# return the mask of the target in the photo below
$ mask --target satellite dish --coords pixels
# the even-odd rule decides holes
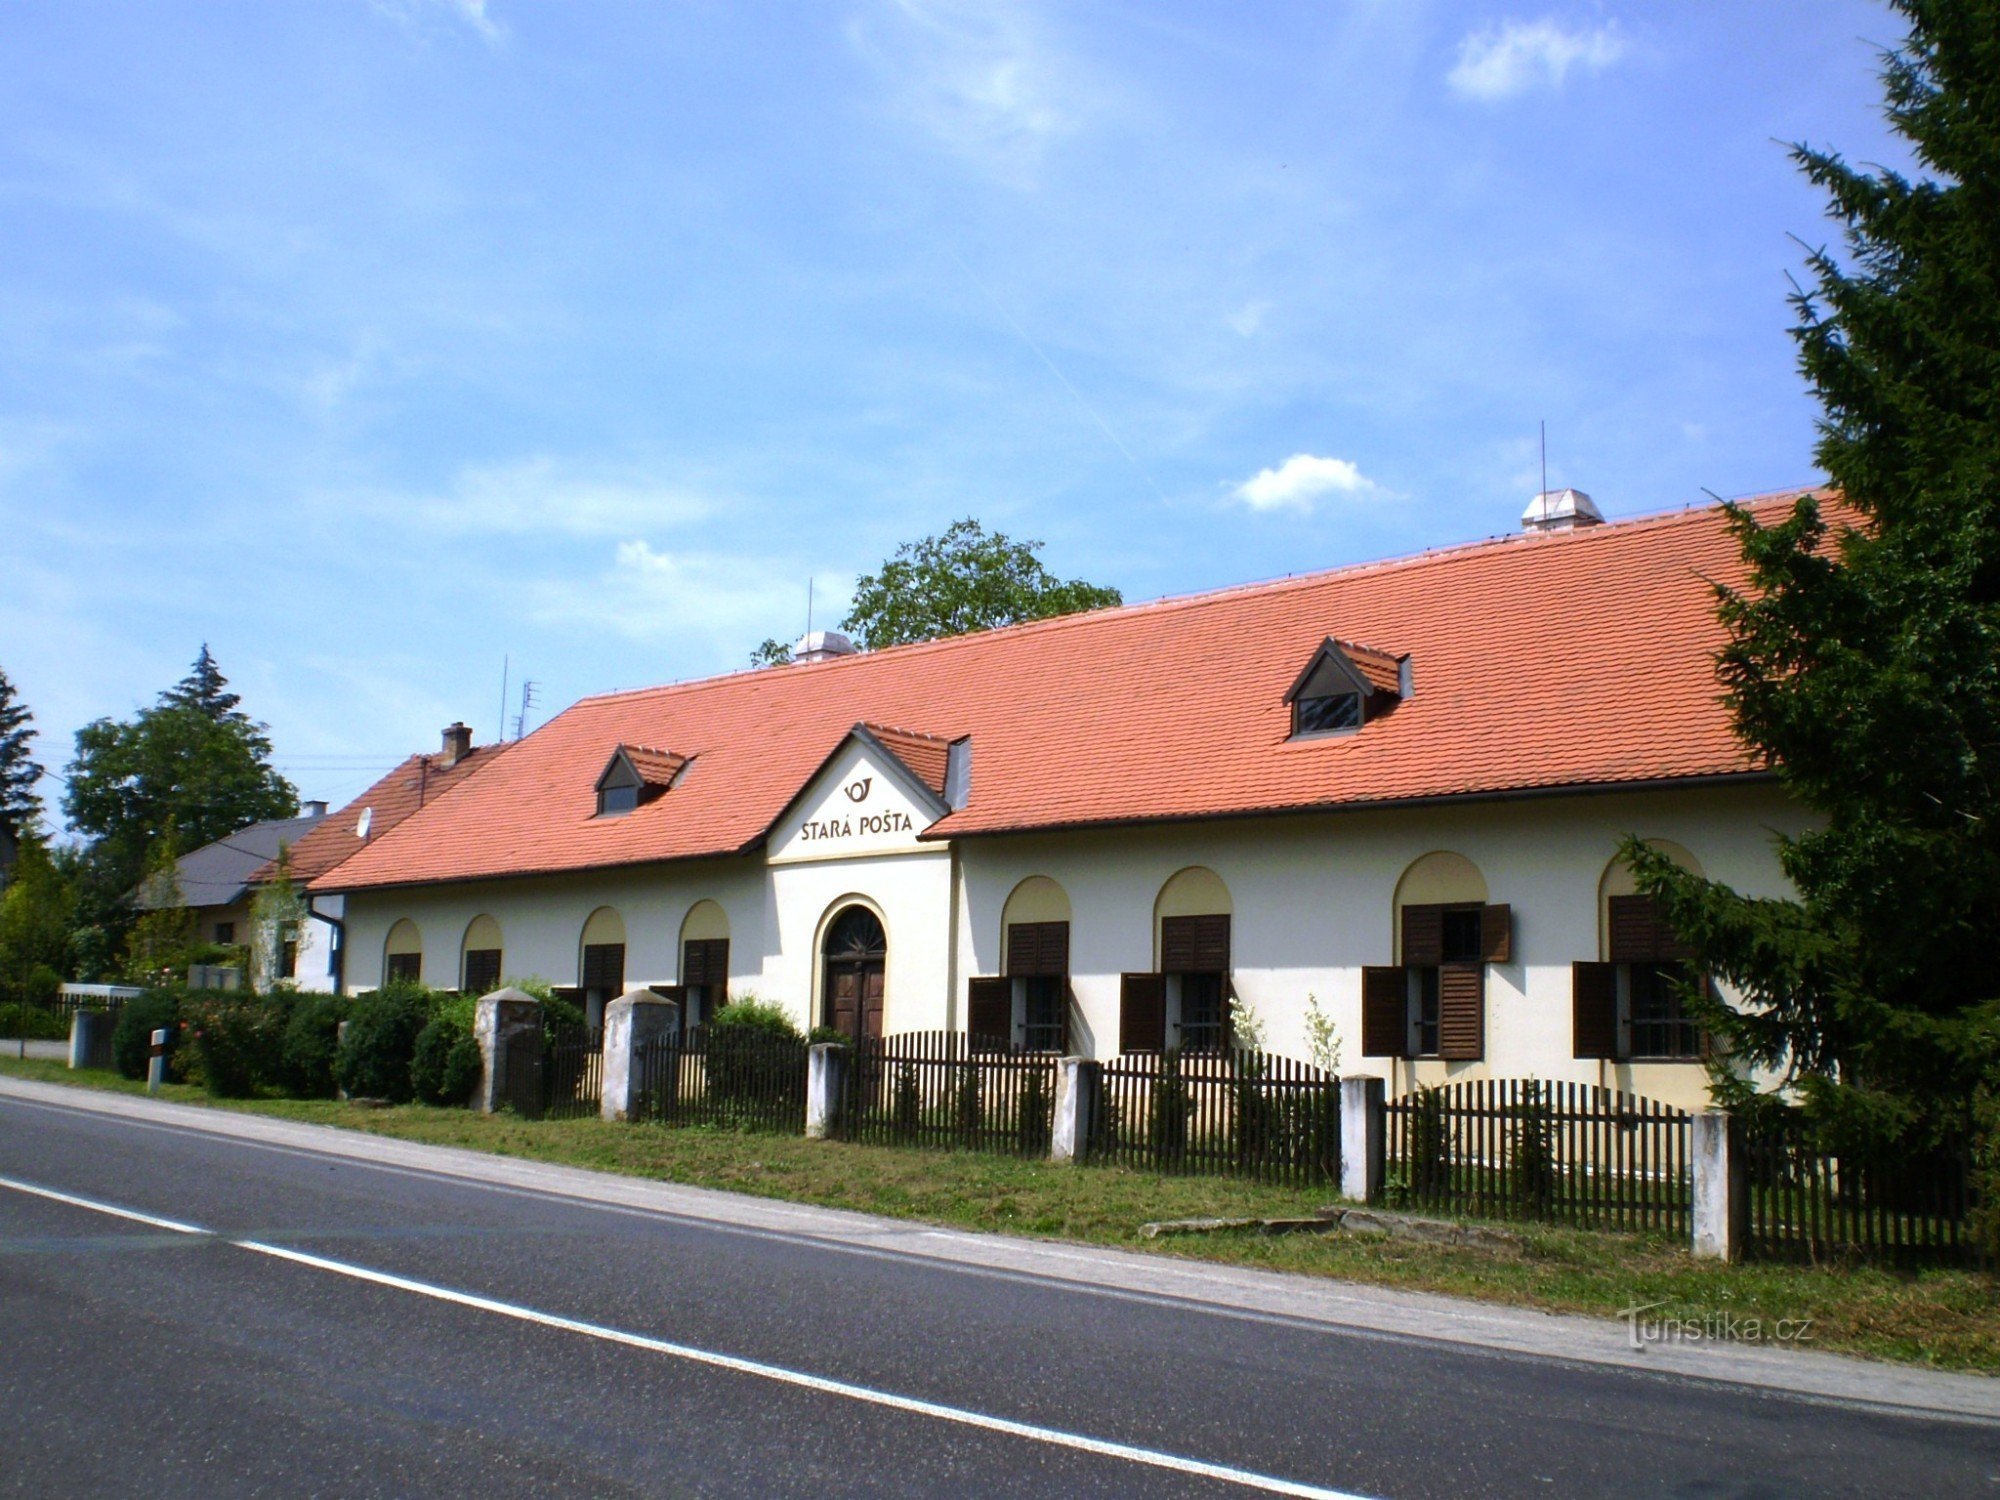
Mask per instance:
[[[372,806],[363,809],[359,817],[355,830],[356,836],[364,842],[369,836],[372,824]]]

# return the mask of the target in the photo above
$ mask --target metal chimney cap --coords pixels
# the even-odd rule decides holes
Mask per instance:
[[[1537,493],[1528,503],[1521,516],[1523,529],[1530,532],[1569,530],[1603,523],[1604,517],[1589,494],[1573,488],[1565,488]]]
[[[857,654],[858,650],[851,638],[839,631],[815,631],[802,636],[793,648],[794,663],[810,663]]]

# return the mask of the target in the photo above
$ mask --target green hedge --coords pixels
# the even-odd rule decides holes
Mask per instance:
[[[357,997],[348,1018],[348,1031],[338,1050],[334,1068],[337,1084],[351,1096],[384,1099],[400,1104],[413,1098],[411,1067],[418,1038],[430,1021],[435,999],[431,992],[418,985],[393,984]]]
[[[168,1030],[169,1069],[174,1067],[174,1053],[180,1042],[178,1027],[182,997],[171,989],[153,989],[124,1002],[113,1035],[113,1060],[118,1072],[128,1079],[144,1080],[148,1072],[152,1031],[163,1028]]]

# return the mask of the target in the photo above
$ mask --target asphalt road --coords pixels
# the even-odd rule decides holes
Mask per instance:
[[[1366,1496],[2000,1494],[2000,1427],[1856,1409],[1769,1392],[1241,1315],[1195,1303],[1123,1298],[794,1235],[748,1231],[0,1099],[0,1495],[679,1495],[1252,1494],[1292,1485]]]

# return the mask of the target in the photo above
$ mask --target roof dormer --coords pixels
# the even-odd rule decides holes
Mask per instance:
[[[664,795],[671,788],[690,762],[690,758],[672,752],[621,744],[615,750],[596,783],[597,816],[614,816],[629,812]]]
[[[1411,676],[1408,654],[1398,655],[1327,637],[1309,659],[1284,698],[1292,710],[1291,739],[1312,738],[1353,733],[1370,721],[1386,714],[1411,692]]]

